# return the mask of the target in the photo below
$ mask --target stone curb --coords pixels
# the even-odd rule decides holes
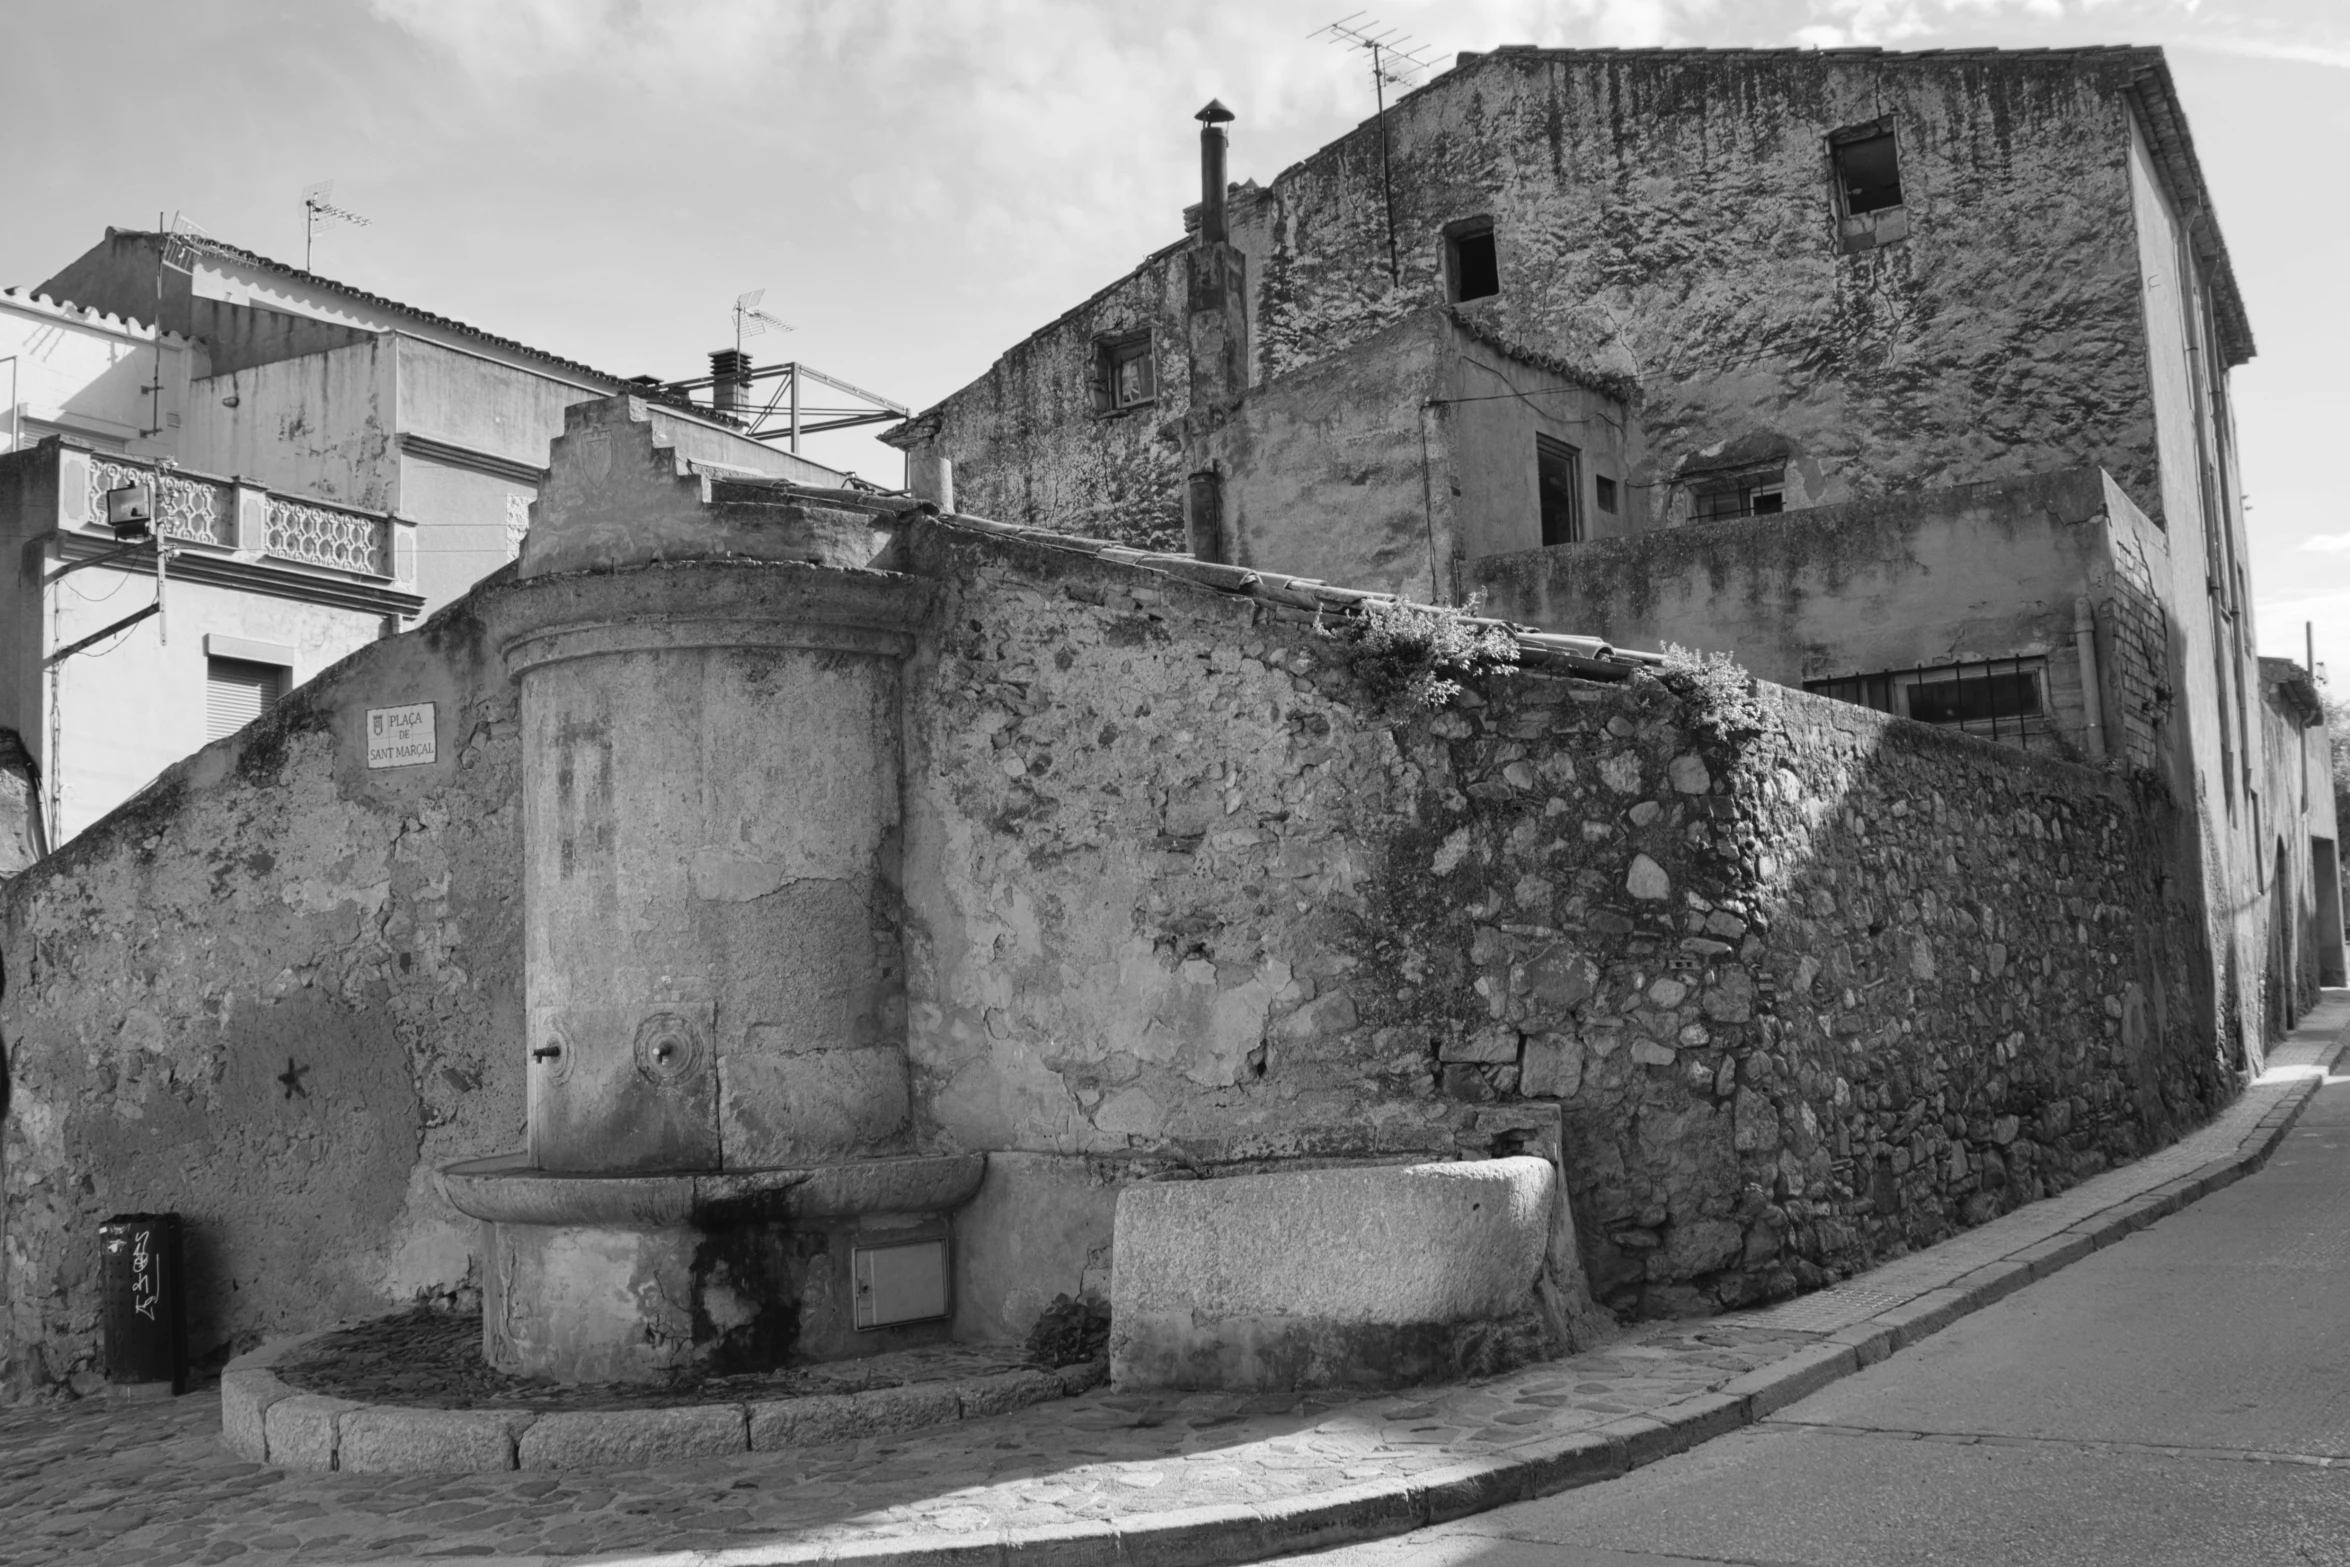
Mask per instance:
[[[372,1404],[306,1392],[280,1379],[274,1367],[313,1341],[352,1325],[347,1323],[272,1342],[230,1362],[221,1375],[221,1421],[223,1442],[241,1458],[286,1470],[391,1473],[482,1473],[530,1469],[615,1468],[695,1456],[767,1451],[897,1433],[986,1416],[1084,1392],[1105,1378],[1102,1361],[1050,1371],[1028,1366],[985,1376],[798,1398],[597,1410],[451,1409]]]
[[[2119,1200],[2091,1218],[1844,1329],[1708,1393],[1585,1431],[1531,1441],[1504,1457],[1476,1460],[1405,1480],[1364,1483],[1269,1503],[1194,1508],[1106,1521],[954,1534],[940,1531],[705,1552],[643,1554],[582,1560],[628,1561],[630,1567],[795,1567],[854,1563],[861,1567],[1218,1567],[1402,1534],[1498,1507],[1603,1481],[1751,1424],[2261,1168],[2318,1090],[2315,1077],[2292,1082],[2235,1150],[2183,1177]],[[2319,1058],[2328,1070],[2350,1042],[2348,1029]]]

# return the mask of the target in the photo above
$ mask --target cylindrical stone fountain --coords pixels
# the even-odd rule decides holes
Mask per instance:
[[[568,1381],[652,1380],[691,1368],[746,1370],[877,1352],[945,1337],[947,1214],[977,1189],[984,1158],[911,1152],[897,887],[900,667],[930,601],[928,582],[862,567],[873,551],[872,519],[847,501],[685,471],[627,398],[572,410],[514,585],[485,605],[488,626],[521,690],[528,1149],[444,1170],[451,1201],[485,1223],[485,1353],[498,1368]]]

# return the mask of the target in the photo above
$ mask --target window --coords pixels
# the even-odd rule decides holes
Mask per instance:
[[[1498,265],[1493,225],[1491,218],[1476,218],[1451,226],[1447,231],[1447,274],[1450,297],[1453,302],[1464,302],[1497,295],[1499,291]]]
[[[1840,246],[1846,254],[1869,249],[1907,237],[1908,227],[1894,126],[1890,117],[1830,134],[1829,145],[1836,196]]]
[[[1582,537],[1580,498],[1580,453],[1576,448],[1546,436],[1536,435],[1537,481],[1541,543],[1546,546],[1578,542]]]
[[[1618,511],[1618,497],[1617,480],[1603,475],[1595,477],[1595,498],[1598,511],[1612,515]]]
[[[281,665],[216,655],[207,657],[207,740],[230,735],[263,715],[286,693],[290,670]]]
[[[1783,479],[1769,479],[1751,482],[1701,485],[1693,491],[1693,520],[1704,522],[1781,514],[1785,510]]]
[[[1155,363],[1150,333],[1146,330],[1097,340],[1094,382],[1094,396],[1096,413],[1111,413],[1151,403],[1155,397]]]
[[[1804,682],[1806,691],[1939,726],[1950,727],[2030,748],[2036,738],[2046,744],[2053,732],[2047,703],[2045,658],[2032,657],[1917,668]]]

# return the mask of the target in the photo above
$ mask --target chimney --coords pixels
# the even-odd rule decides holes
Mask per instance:
[[[1201,142],[1201,169],[1202,193],[1199,238],[1202,247],[1225,244],[1228,240],[1227,209],[1226,134],[1222,127],[1236,116],[1218,100],[1212,100],[1194,116],[1202,123]]]
[[[720,349],[709,354],[713,379],[712,404],[714,410],[724,413],[737,413],[750,402],[749,390],[752,362],[749,356],[738,349]]]

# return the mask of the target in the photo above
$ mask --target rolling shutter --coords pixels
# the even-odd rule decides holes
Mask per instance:
[[[288,670],[282,666],[214,655],[207,659],[207,740],[231,734],[264,714],[286,692]]]

